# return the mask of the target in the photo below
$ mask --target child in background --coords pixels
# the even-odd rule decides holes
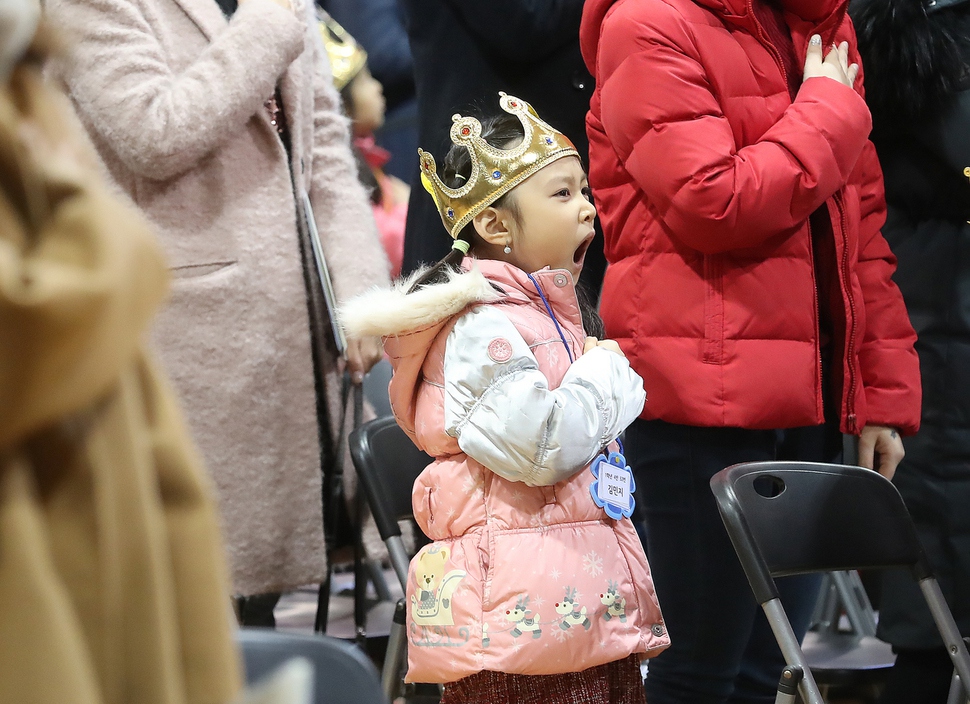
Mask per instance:
[[[439,177],[434,157],[419,150],[423,183],[433,196],[455,245],[445,260],[386,291],[376,291],[349,304],[340,317],[351,330],[382,335],[394,370],[389,393],[397,421],[417,445],[436,459],[414,483],[414,517],[433,542],[412,559],[408,588],[409,681],[446,683],[442,704],[477,702],[632,703],[644,701],[638,660],[660,653],[669,643],[642,548],[629,517],[633,507],[631,477],[615,438],[641,413],[645,398],[642,383],[614,342],[587,337],[574,285],[593,234],[594,209],[579,155],[569,140],[538,118],[527,102],[502,94],[503,115],[486,120],[456,116],[451,132],[453,143]]]
[[[324,16],[320,28],[331,65],[335,86],[341,95],[346,113],[352,120],[354,154],[357,159],[360,180],[370,192],[373,212],[382,243],[391,265],[391,277],[397,277],[401,272],[405,226],[410,187],[398,178],[384,173],[382,169],[390,158],[390,153],[376,144],[374,133],[384,124],[385,104],[382,86],[371,74],[366,65],[367,53],[338,23],[328,16]]]

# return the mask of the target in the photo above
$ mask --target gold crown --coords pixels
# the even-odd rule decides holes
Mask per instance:
[[[361,70],[366,65],[367,57],[366,52],[347,31],[330,16],[322,12],[318,25],[328,56],[332,71],[334,85],[338,91],[343,89]]]
[[[452,142],[467,149],[471,159],[471,173],[461,188],[451,188],[445,185],[437,175],[435,157],[421,149],[418,150],[422,183],[434,200],[446,229],[455,238],[472,219],[490,205],[548,164],[566,156],[579,156],[574,144],[564,135],[540,119],[529,103],[504,93],[500,94],[500,106],[506,112],[518,117],[523,126],[524,138],[517,146],[507,149],[494,148],[481,137],[482,125],[477,119],[455,114],[450,132]]]

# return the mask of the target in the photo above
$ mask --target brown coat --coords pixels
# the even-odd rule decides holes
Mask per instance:
[[[112,176],[156,225],[175,274],[172,302],[159,318],[155,339],[184,403],[193,433],[217,483],[237,594],[253,594],[319,581],[326,566],[321,528],[320,459],[308,315],[291,180],[285,149],[263,105],[279,85],[292,144],[292,167],[298,188],[309,191],[338,297],[347,298],[387,279],[387,266],[348,146],[348,130],[322,52],[301,0],[294,14],[267,0],[245,0],[229,23],[212,0],[48,0],[49,12],[78,39],[64,73],[73,101]],[[331,430],[339,412],[336,361],[331,353],[324,361]]]
[[[21,704],[214,704],[233,700],[239,689],[239,666],[232,642],[232,622],[225,596],[229,580],[219,538],[216,506],[170,389],[141,349],[141,340],[164,295],[168,277],[158,248],[143,217],[108,193],[97,177],[95,157],[73,143],[62,118],[72,112],[68,102],[42,85],[38,69],[22,67],[12,89],[0,88],[0,635],[0,701]]]

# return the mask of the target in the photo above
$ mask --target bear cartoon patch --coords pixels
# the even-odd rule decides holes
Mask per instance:
[[[466,574],[463,570],[452,570],[445,573],[448,558],[450,554],[448,548],[436,545],[432,545],[415,558],[413,572],[415,583],[415,594],[411,595],[412,618],[415,623],[421,625],[454,625],[452,613],[452,596],[459,583]]]

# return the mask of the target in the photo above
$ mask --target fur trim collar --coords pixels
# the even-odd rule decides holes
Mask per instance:
[[[389,289],[375,289],[349,301],[338,310],[338,317],[348,337],[378,336],[387,337],[425,328],[453,317],[472,304],[499,300],[503,296],[475,266],[466,273],[450,272],[447,280],[441,283],[424,287],[412,293],[407,293],[413,284],[427,270],[423,269],[396,283]]]
[[[865,72],[866,99],[872,109],[875,132],[907,131],[944,107],[960,87],[965,62],[961,50],[961,16],[968,11],[968,3],[955,0],[938,0],[934,3],[923,0],[858,0],[849,7],[856,29]]]

